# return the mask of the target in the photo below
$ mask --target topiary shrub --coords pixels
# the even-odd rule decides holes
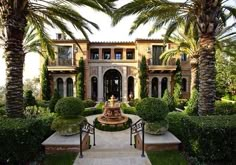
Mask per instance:
[[[37,103],[35,97],[33,96],[33,92],[31,90],[27,90],[25,93],[24,100],[24,107],[31,106],[35,106]]]
[[[87,100],[83,100],[83,105],[84,103],[85,108],[93,107],[97,104],[96,103],[94,100],[88,99]]]
[[[83,103],[79,98],[71,97],[65,97],[67,98],[63,98],[59,100],[58,100],[57,104],[55,106],[55,112],[57,112],[59,116],[62,116],[64,118],[73,118],[78,116],[82,114],[85,108],[84,109],[84,105]]]
[[[86,118],[80,115],[84,114],[83,113],[85,108],[83,103],[79,98],[71,97],[67,97],[59,100],[58,101],[55,107],[55,112],[57,112],[58,116],[53,122],[52,125],[52,129],[57,131],[59,134],[64,135],[72,135],[76,134],[80,132],[80,125],[84,123],[86,120]]]
[[[137,115],[140,116],[145,122],[146,120],[145,128],[145,132],[152,134],[156,134],[156,135],[165,133],[167,131],[168,127],[168,122],[166,121],[166,117],[168,113],[168,108],[165,102],[157,98],[146,98],[142,100],[136,105]]]

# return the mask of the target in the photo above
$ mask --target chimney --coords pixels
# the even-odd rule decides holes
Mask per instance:
[[[62,33],[56,33],[56,39],[58,40],[62,40]]]

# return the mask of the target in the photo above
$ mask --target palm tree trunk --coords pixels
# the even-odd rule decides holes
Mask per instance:
[[[13,6],[12,8],[5,8],[7,14],[5,16],[3,20],[6,33],[5,49],[6,71],[6,109],[8,117],[22,117],[23,115],[23,80],[22,82],[23,76],[23,68],[25,56],[23,49],[22,43],[23,43],[24,30],[26,26],[27,21],[26,20],[26,13],[23,11],[21,12]],[[17,1],[19,2],[18,6],[16,5],[18,7],[20,6],[22,2]]]
[[[197,16],[198,22],[199,33],[200,37],[199,42],[200,48],[199,71],[199,78],[200,82],[199,87],[199,91],[198,114],[200,115],[205,115],[209,114],[214,111],[215,107],[216,86],[215,81],[216,74],[215,63],[216,59],[215,58],[215,32],[217,27],[219,23],[219,17],[221,6],[222,0],[201,0],[199,1],[201,6]]]
[[[215,104],[216,88],[215,79],[216,75],[215,62],[215,38],[208,36],[202,36],[200,39],[200,63],[199,67],[200,69],[199,76],[200,80],[199,89],[199,104],[198,108],[199,112],[199,115],[206,115],[214,111]]]

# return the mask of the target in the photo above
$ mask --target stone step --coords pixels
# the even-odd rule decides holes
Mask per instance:
[[[96,151],[87,151],[83,153],[83,158],[79,158],[79,156],[78,155],[73,165],[152,165],[147,157],[148,156],[142,157],[141,156],[141,152],[138,150],[129,151],[123,150],[125,151],[105,150],[107,151],[102,150]]]

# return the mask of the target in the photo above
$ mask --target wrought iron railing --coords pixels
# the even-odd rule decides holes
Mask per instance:
[[[132,135],[134,134],[138,134],[136,133],[142,132],[142,152],[141,156],[144,157],[145,157],[144,150],[144,128],[145,122],[141,119],[139,120],[133,124],[131,124],[130,129],[130,145],[132,145]]]
[[[94,125],[89,124],[91,123],[86,122],[80,125],[80,158],[83,158],[82,143],[83,138],[82,136],[83,132],[91,134],[93,134],[93,146],[94,146],[96,145],[95,140],[95,129]]]

